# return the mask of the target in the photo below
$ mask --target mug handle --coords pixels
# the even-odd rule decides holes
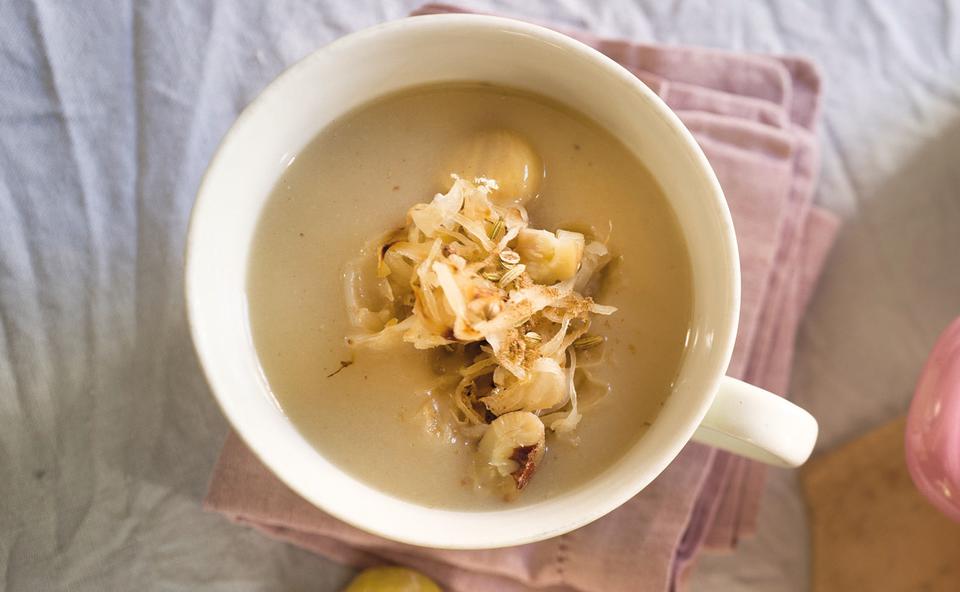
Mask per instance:
[[[818,435],[818,423],[810,413],[780,396],[731,377],[723,377],[715,399],[693,437],[695,441],[775,466],[792,468],[802,465],[811,454]]]

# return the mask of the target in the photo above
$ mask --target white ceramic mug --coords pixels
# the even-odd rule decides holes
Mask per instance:
[[[258,457],[288,486],[318,507],[355,526],[397,541],[443,548],[488,548],[526,543],[562,534],[596,519],[630,499],[655,478],[691,439],[780,466],[797,466],[807,459],[817,436],[817,423],[811,415],[780,397],[725,376],[735,339],[739,313],[740,273],[735,234],[724,196],[711,168],[692,136],[663,102],[631,73],[593,49],[551,30],[507,19],[467,15],[416,17],[388,23],[347,36],[307,57],[280,76],[245,110],[223,140],[203,180],[192,215],[186,260],[186,296],[193,339],[211,388],[229,421]],[[648,432],[613,466],[586,485],[532,505],[477,512],[432,509],[389,496],[349,476],[309,444],[277,406],[262,375],[249,331],[245,294],[247,267],[255,226],[266,199],[287,165],[331,120],[382,95],[416,85],[455,80],[482,81],[526,89],[556,99],[588,115],[617,136],[652,171],[677,214],[689,249],[693,271],[694,305],[687,352],[674,389]]]

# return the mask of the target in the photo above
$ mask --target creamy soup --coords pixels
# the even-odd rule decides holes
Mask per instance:
[[[691,274],[686,248],[672,210],[650,172],[611,134],[579,113],[535,95],[482,84],[444,84],[413,89],[376,100],[332,122],[287,168],[263,210],[252,249],[247,293],[251,331],[265,379],[278,404],[306,438],[327,458],[351,475],[384,492],[430,507],[476,509],[533,503],[575,488],[611,467],[654,421],[678,374],[691,314]],[[523,137],[538,159],[537,182],[525,204],[531,227],[548,230],[569,229],[605,245],[612,259],[591,295],[596,302],[616,307],[614,314],[594,315],[589,333],[603,342],[602,353],[581,352],[581,361],[590,360],[590,384],[582,385],[582,415],[574,433],[561,435],[546,429],[545,450],[534,474],[518,496],[493,495],[475,481],[476,439],[429,427],[437,417],[424,412],[444,405],[437,381],[463,363],[449,348],[420,351],[407,342],[387,350],[349,347],[344,340],[358,331],[346,313],[344,272],[374,238],[405,224],[409,208],[447,190],[463,145],[479,132],[493,129]]]

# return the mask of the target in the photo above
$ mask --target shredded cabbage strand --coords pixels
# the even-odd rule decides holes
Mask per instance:
[[[444,384],[449,403],[429,408],[434,428],[439,409],[445,409],[463,434],[481,437],[495,419],[514,412],[533,413],[546,429],[569,437],[582,419],[577,390],[577,377],[595,393],[607,392],[592,385],[598,381],[584,369],[577,371],[577,349],[588,350],[588,366],[596,366],[602,354],[603,337],[589,333],[593,315],[614,315],[616,307],[596,303],[588,294],[593,293],[611,256],[604,242],[589,240],[582,234],[561,229],[554,232],[530,228],[528,212],[518,204],[500,205],[489,197],[498,189],[495,181],[479,178],[472,181],[454,176],[450,190],[409,209],[405,225],[373,241],[344,272],[344,292],[351,323],[359,332],[346,338],[349,346],[386,350],[407,344],[419,349],[447,348],[461,356],[462,364]]]

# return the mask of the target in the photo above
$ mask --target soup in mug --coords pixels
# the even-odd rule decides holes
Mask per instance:
[[[319,452],[354,477],[382,491],[422,505],[456,510],[532,503],[571,490],[609,468],[645,433],[671,390],[682,361],[692,308],[692,281],[687,249],[672,209],[649,171],[610,133],[581,114],[542,96],[486,84],[451,83],[414,88],[373,101],[333,121],[290,163],[263,209],[253,245],[247,288],[250,328],[263,374],[278,405]]]

